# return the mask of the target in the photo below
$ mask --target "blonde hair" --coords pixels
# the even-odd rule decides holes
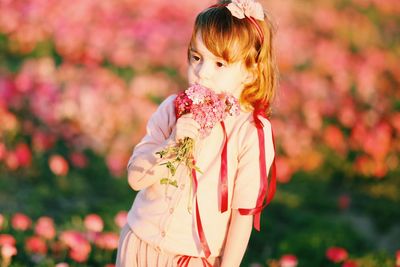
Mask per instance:
[[[242,59],[248,71],[256,78],[250,83],[245,85],[240,97],[240,103],[245,110],[251,110],[259,108],[264,108],[266,113],[270,115],[270,106],[275,96],[277,88],[278,72],[275,60],[273,45],[274,27],[268,16],[265,16],[264,21],[256,20],[264,35],[262,41],[256,27],[248,18],[240,19],[233,16],[230,12],[224,5],[231,1],[223,1],[218,5],[206,9],[197,16],[195,21],[194,28],[188,50],[188,57],[190,50],[196,39],[196,34],[200,31],[204,43],[208,50],[217,56],[222,58],[229,63],[236,62]]]

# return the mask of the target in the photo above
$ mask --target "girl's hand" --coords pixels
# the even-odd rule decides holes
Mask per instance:
[[[184,115],[183,115],[177,120],[176,125],[176,129],[175,140],[177,143],[180,139],[184,139],[186,137],[192,138],[196,143],[199,139],[199,135],[200,125],[193,119],[192,114],[186,114]]]

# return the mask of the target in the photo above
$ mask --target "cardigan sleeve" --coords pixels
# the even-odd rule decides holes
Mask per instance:
[[[174,142],[173,138],[170,138],[176,123],[174,101],[177,95],[172,95],[164,100],[150,118],[147,124],[146,133],[142,140],[136,145],[130,158],[127,167],[129,177],[129,181],[132,187],[136,190],[142,189],[141,182],[145,176],[157,176],[157,171],[153,168],[160,163],[161,159],[155,153],[161,150]]]
[[[231,209],[251,209],[256,207],[258,197],[260,188],[260,151],[257,130],[253,122],[248,121],[240,130],[239,137],[239,143],[238,166],[233,192]],[[266,118],[260,118],[264,126],[263,130],[264,132],[265,156],[267,171],[268,173],[275,155],[272,137],[271,124]]]

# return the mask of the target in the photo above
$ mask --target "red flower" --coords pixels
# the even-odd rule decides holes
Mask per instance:
[[[357,267],[358,265],[355,261],[351,260],[349,260],[345,261],[342,265],[342,267]]]
[[[40,236],[45,238],[46,239],[52,239],[55,237],[56,233],[55,227],[54,226],[54,222],[52,218],[44,216],[39,218],[35,227],[35,233]]]
[[[87,230],[90,231],[96,232],[100,232],[103,230],[104,224],[102,219],[99,215],[95,214],[90,214],[86,216],[84,220],[84,224]]]
[[[30,218],[24,214],[20,213],[15,213],[11,220],[11,224],[14,229],[17,230],[25,231],[26,230],[31,226],[32,222]]]
[[[19,144],[18,144],[15,150],[15,154],[18,160],[18,165],[24,167],[29,166],[31,162],[31,158],[32,158],[31,152],[29,148],[26,144],[21,143]]]
[[[51,170],[55,175],[59,176],[63,176],[67,174],[69,169],[68,163],[67,162],[62,156],[58,155],[52,155],[49,160],[49,165]]]
[[[288,255],[283,255],[280,260],[280,267],[296,267],[298,265],[298,261],[296,256],[295,255],[287,254]]]
[[[396,267],[400,267],[400,250],[397,250],[396,253]]]
[[[89,243],[81,233],[74,231],[64,231],[60,236],[60,240],[67,245],[70,249],[69,254],[70,258],[77,262],[85,262],[88,258],[91,251],[91,247]]]
[[[5,145],[2,143],[0,143],[0,161],[4,159],[6,156],[7,151]]]
[[[72,163],[75,167],[82,168],[86,167],[88,161],[85,155],[81,153],[77,152],[74,153],[70,155],[70,159]]]
[[[97,236],[96,237],[94,242],[99,248],[107,250],[114,250],[118,248],[119,238],[119,237],[117,234],[113,233],[109,232],[111,233],[102,233]]]
[[[326,252],[326,257],[331,261],[337,263],[341,262],[347,259],[348,257],[348,253],[345,249],[338,247],[330,247]]]
[[[37,236],[33,236],[29,238],[28,238],[25,243],[25,247],[27,251],[36,254],[40,254],[45,255],[47,252],[47,246],[44,240]]]
[[[16,240],[15,239],[12,235],[6,234],[0,234],[0,247],[6,245],[14,246],[16,244]]]

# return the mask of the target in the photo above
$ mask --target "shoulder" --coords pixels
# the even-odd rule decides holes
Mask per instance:
[[[247,135],[256,134],[257,132],[257,128],[254,121],[253,112],[244,112],[242,111],[238,116],[236,121],[236,125],[237,129],[239,135]],[[264,132],[270,132],[271,130],[271,125],[270,120],[261,116],[258,116],[262,123]]]
[[[174,102],[177,96],[176,94],[172,94],[163,100],[159,106],[159,109],[166,110],[166,109],[168,110],[173,109],[173,111],[175,107]]]
[[[259,146],[259,139],[258,130],[254,121],[253,112],[244,112],[239,115],[237,128],[237,132],[238,142],[237,144],[239,149],[239,155],[252,151],[254,152],[258,152]],[[270,147],[272,143],[272,127],[270,121],[266,118],[259,116],[259,118],[263,125],[264,144],[268,147]]]

